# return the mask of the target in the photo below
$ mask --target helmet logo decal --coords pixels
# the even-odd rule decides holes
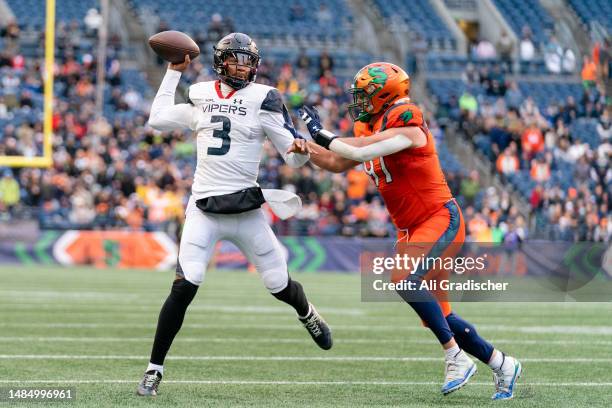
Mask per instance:
[[[368,73],[372,78],[371,83],[380,85],[376,91],[375,92],[375,93],[379,91],[384,87],[386,82],[388,78],[388,76],[381,67],[370,67],[372,68],[368,68]]]

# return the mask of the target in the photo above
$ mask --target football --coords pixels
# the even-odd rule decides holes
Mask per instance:
[[[172,63],[178,63],[183,62],[186,54],[189,54],[192,60],[198,57],[200,50],[197,44],[185,33],[178,31],[164,31],[154,35],[149,38],[149,44],[156,54],[163,59]]]

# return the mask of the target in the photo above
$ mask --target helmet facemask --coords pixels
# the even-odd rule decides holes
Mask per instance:
[[[214,60],[215,64],[215,71],[223,82],[235,89],[241,89],[245,87],[251,82],[255,81],[257,70],[259,63],[259,55],[249,51],[232,49],[215,50]]]
[[[379,112],[374,112],[374,106],[372,102],[372,98],[377,95],[383,86],[372,83],[369,83],[365,88],[361,88],[354,86],[349,89],[349,93],[353,94],[353,103],[348,105],[348,109],[353,121],[369,122],[372,117]]]
[[[353,121],[369,122],[372,116],[373,107],[369,96],[364,89],[353,87],[349,89],[349,93],[353,95],[353,102],[347,106],[348,111]]]

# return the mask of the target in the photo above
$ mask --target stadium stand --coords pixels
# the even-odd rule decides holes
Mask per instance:
[[[612,32],[612,5],[608,0],[568,0],[568,3],[576,13],[580,19],[582,23],[589,27],[592,22],[599,22],[608,32]]]
[[[609,162],[610,119],[602,112],[606,102],[605,90],[594,84],[579,85],[573,76],[548,76],[542,59],[522,63],[521,75],[510,81],[497,60],[472,60],[447,54],[428,53],[425,69],[435,77],[427,80],[427,88],[438,104],[435,112],[427,112],[429,125],[437,140],[440,159],[451,189],[463,206],[470,239],[501,240],[510,231],[562,239],[610,239],[610,213],[607,206],[612,178]],[[178,231],[194,168],[193,135],[186,133],[160,134],[145,126],[153,90],[140,70],[123,68],[118,43],[111,46],[103,118],[94,117],[93,100],[95,39],[81,24],[91,2],[68,2],[58,25],[58,72],[55,88],[57,100],[54,122],[54,163],[52,169],[2,169],[2,178],[18,183],[20,193],[17,201],[0,200],[4,218],[26,214],[37,216],[43,229],[114,228]],[[272,147],[267,145],[260,170],[261,186],[294,190],[304,200],[304,211],[286,223],[272,217],[273,227],[283,234],[388,236],[395,234],[381,201],[366,175],[357,169],[333,177],[310,166],[298,170],[287,167]],[[346,112],[348,82],[356,70],[376,58],[368,53],[344,48],[301,48],[297,47],[262,47],[263,61],[257,81],[279,87],[295,119],[296,109],[305,103],[318,105],[326,126],[347,137],[352,131]],[[0,155],[36,155],[41,153],[42,88],[40,35],[35,34],[44,13],[40,8],[30,12],[41,15],[23,25],[17,49],[4,50],[0,59],[2,90],[0,97]],[[177,3],[131,1],[137,9],[155,6],[166,21],[179,22],[170,28],[183,29],[177,14],[215,10],[221,14],[225,25],[214,33],[216,39],[230,28],[227,18],[230,14],[240,28],[265,38],[282,37],[285,42],[302,35],[302,26],[316,24],[311,12],[305,21],[288,23],[283,32],[271,30],[266,18],[249,20],[251,7],[247,2],[232,3],[232,13],[224,2],[208,2],[197,10]],[[530,220],[524,219],[509,192],[482,185],[478,175],[452,153],[444,140],[456,125],[494,165],[501,178],[521,194],[532,207]],[[422,2],[408,10],[392,2],[375,2],[387,18],[396,13],[429,42],[450,44],[453,38],[429,2]],[[347,37],[345,2],[327,3],[335,29],[312,41],[333,43]],[[206,51],[183,76],[183,84],[212,79]],[[522,135],[535,120],[543,144],[532,155]],[[193,33],[196,40],[210,49],[209,15],[207,11],[201,31]],[[8,1],[19,21],[26,16],[26,2]],[[515,11],[504,13],[517,25],[527,6],[517,5]],[[295,2],[291,18],[300,17],[302,2]],[[264,6],[286,10],[275,1],[267,0]],[[515,3],[495,1],[501,11]],[[545,38],[543,32],[535,35],[539,43]],[[250,21],[259,21],[258,26],[249,26]],[[327,20],[325,7],[320,16]]]
[[[45,10],[44,3],[38,0],[6,0],[8,5],[23,28],[28,28],[40,31],[44,29],[45,17]],[[62,0],[62,7],[58,7],[56,11],[56,17],[57,21],[69,22],[76,21],[82,25],[83,19],[89,9],[99,7],[98,0]]]
[[[551,16],[542,6],[538,0],[494,0],[495,5],[510,25],[517,36],[521,36],[525,27],[528,27],[533,36],[532,40],[538,45],[544,44],[548,38],[548,34],[554,27],[554,22]]]
[[[429,79],[428,86],[438,103],[438,120],[446,117],[460,126],[477,149],[494,164],[502,179],[508,182],[530,202],[532,209],[532,221],[539,236],[556,239],[604,239],[609,233],[609,214],[608,203],[611,190],[612,172],[610,168],[610,119],[605,107],[607,103],[605,87],[586,82],[582,85],[571,81],[553,82],[551,78],[535,81],[527,76],[519,77],[518,81],[507,80],[496,62],[490,61],[484,64],[468,64],[461,79]],[[457,68],[449,64],[449,72]]]
[[[130,0],[138,10],[149,9],[166,21],[171,22],[173,28],[192,33],[200,28],[194,28],[193,21],[197,19],[199,27],[208,27],[209,32],[213,29],[216,22],[212,17],[225,19],[225,24],[229,24],[233,27],[239,27],[242,31],[251,33],[254,37],[269,39],[290,37],[297,40],[339,43],[350,38],[350,22],[352,18],[350,10],[344,0],[320,1],[293,1],[289,4],[282,0],[266,0],[255,3],[247,0],[238,0],[231,2],[216,0],[201,2],[186,2],[178,0],[152,1],[142,0]]]
[[[451,50],[456,48],[456,42],[447,26],[431,4],[429,0],[416,2],[411,2],[409,6],[404,2],[400,0],[375,0],[374,2],[381,12],[383,16],[389,24],[394,24],[399,19],[407,26],[411,32],[416,33],[426,40],[430,48],[439,49]]]

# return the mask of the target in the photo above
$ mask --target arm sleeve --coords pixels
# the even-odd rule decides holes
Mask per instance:
[[[408,148],[412,145],[412,141],[407,137],[400,134],[385,140],[380,141],[366,146],[358,147],[342,142],[342,139],[333,139],[329,146],[330,150],[348,159],[360,162],[368,161],[378,157],[386,156]]]
[[[282,102],[281,94],[275,89],[271,89],[260,107],[259,116],[260,122],[266,135],[272,142],[276,149],[282,156],[286,163],[291,167],[302,167],[309,159],[309,155],[305,155],[293,153],[287,153],[287,151],[292,144],[294,139],[300,137],[293,125],[287,109]]]
[[[181,72],[168,69],[152,104],[149,120],[150,126],[157,130],[164,131],[170,131],[188,128],[194,131],[194,113],[195,107],[190,104],[174,104],[175,91],[181,76]]]

